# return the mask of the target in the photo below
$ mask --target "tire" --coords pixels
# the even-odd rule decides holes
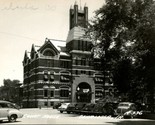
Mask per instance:
[[[13,114],[15,115],[12,115],[8,118],[9,122],[15,122],[17,118],[17,115]]]
[[[63,113],[63,111],[60,111],[60,113]]]

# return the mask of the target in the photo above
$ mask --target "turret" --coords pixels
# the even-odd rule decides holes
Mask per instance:
[[[70,29],[71,29],[77,26],[81,26],[82,27],[87,28],[88,22],[88,7],[87,7],[85,3],[85,5],[83,9],[83,10],[78,8],[77,2],[75,2],[74,7],[73,9],[71,5],[70,12]]]

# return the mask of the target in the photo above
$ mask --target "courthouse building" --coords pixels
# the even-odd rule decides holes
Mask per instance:
[[[70,23],[70,29],[66,41],[57,40],[51,39],[46,38],[42,46],[38,46],[33,44],[30,52],[26,51],[25,52],[23,63],[24,73],[23,91],[24,95],[23,100],[23,107],[53,106],[53,104],[60,102],[94,102],[107,96],[113,93],[116,89],[110,81],[108,75],[103,75],[100,69],[100,60],[93,57],[91,52],[92,46],[92,41],[85,37],[85,28],[87,28],[88,18],[88,8],[86,5],[83,9],[79,9],[78,5],[75,4],[69,11]]]

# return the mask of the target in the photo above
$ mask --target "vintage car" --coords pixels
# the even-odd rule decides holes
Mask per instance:
[[[122,102],[120,103],[119,103],[116,111],[116,115],[120,116],[124,116],[125,117],[130,114],[133,114],[131,113],[137,110],[136,107],[135,103],[127,102]]]
[[[80,114],[85,115],[91,115],[91,113],[90,113],[93,108],[94,108],[95,104],[93,103],[89,103],[87,104],[81,109]]]
[[[22,118],[23,116],[23,115],[19,110],[13,103],[6,101],[0,101],[0,121],[8,119],[10,123],[11,122],[15,122],[17,118]]]
[[[58,107],[58,111],[60,111],[60,113],[64,113],[62,112],[66,111],[67,108],[70,103],[62,103],[60,107]]]
[[[59,102],[53,105],[53,109],[58,109],[61,105],[61,103]]]
[[[90,114],[97,116],[105,115],[109,115],[113,116],[114,114],[114,109],[112,104],[107,102],[103,102],[105,103],[99,103],[95,104],[94,108],[92,109]]]
[[[73,113],[77,104],[78,103],[70,103],[67,108],[66,111],[68,114]]]
[[[73,113],[79,114],[82,109],[86,104],[87,103],[78,103],[73,111]]]

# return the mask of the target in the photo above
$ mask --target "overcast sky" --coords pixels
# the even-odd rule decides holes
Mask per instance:
[[[22,63],[24,56],[25,49],[26,50],[31,51],[31,48],[32,44],[39,45],[43,45],[44,42],[46,37],[52,39],[66,40],[69,29],[69,10],[71,5],[74,5],[75,1],[75,0],[0,0],[0,44],[1,42],[0,49],[0,85],[3,85],[3,79],[17,79],[21,81],[22,84],[23,80],[23,67]],[[85,4],[87,4],[89,11],[89,19],[91,19],[94,15],[94,11],[98,9],[104,4],[104,0],[76,0],[78,4],[79,6],[81,2],[81,4],[82,8]]]

